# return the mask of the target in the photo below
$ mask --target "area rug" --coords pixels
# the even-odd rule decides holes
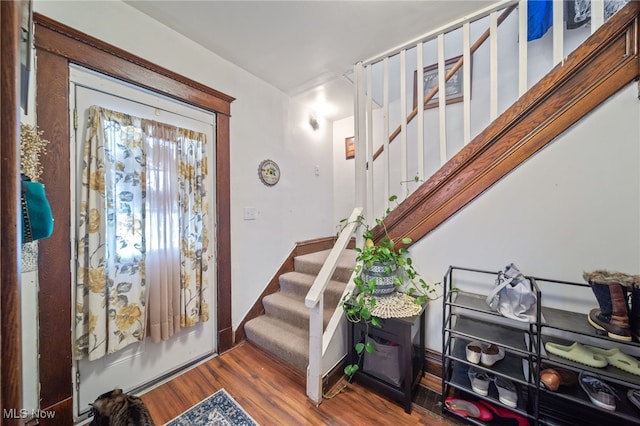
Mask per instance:
[[[221,389],[214,394],[191,408],[169,422],[164,426],[259,426],[224,389]]]

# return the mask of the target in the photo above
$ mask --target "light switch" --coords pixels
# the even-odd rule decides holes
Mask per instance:
[[[253,207],[244,207],[243,210],[243,216],[244,220],[256,220],[258,216],[258,212],[257,208]]]

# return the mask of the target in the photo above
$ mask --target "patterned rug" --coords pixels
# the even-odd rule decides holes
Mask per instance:
[[[223,388],[216,392],[216,393],[194,406],[166,424],[165,426],[259,426]]]

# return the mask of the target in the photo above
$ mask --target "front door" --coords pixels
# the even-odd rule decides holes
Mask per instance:
[[[157,344],[148,340],[130,345],[118,352],[93,361],[81,360],[75,364],[74,402],[76,417],[81,420],[88,412],[89,406],[99,395],[115,388],[122,388],[125,392],[132,391],[138,392],[187,366],[216,353],[216,332],[215,315],[211,315],[210,321],[182,329],[168,340]],[[77,122],[75,134],[71,141],[75,157],[72,161],[71,209],[76,212],[76,183],[79,179],[79,167],[87,121],[87,111],[90,106],[95,105],[134,116],[145,118],[204,133],[209,141],[208,156],[214,158],[215,114],[198,109],[81,68],[71,67],[70,71],[71,111],[76,111]],[[210,261],[208,302],[212,312],[217,311],[213,296],[215,293],[215,265]],[[215,170],[210,169],[208,186],[211,203],[215,200],[214,183]],[[72,221],[72,258],[76,258],[75,217]],[[71,264],[74,278],[76,265]],[[215,230],[214,224],[210,223],[208,228]],[[215,206],[210,204],[210,211],[215,211]],[[215,165],[215,161],[210,161],[208,165]],[[216,246],[213,240],[209,247]]]

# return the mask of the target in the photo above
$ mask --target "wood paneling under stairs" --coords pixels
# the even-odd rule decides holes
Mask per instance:
[[[143,395],[142,398],[147,405],[156,424],[164,424],[223,387],[246,411],[260,426],[281,425],[374,425],[380,426],[417,425],[431,425],[436,426],[457,424],[434,413],[415,406],[410,415],[405,413],[403,407],[356,384],[352,384],[341,394],[325,401],[317,407],[305,396],[305,377],[251,344],[245,342]]]

